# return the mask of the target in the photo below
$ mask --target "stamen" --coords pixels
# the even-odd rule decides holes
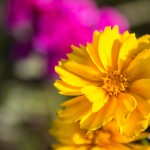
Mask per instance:
[[[126,92],[126,91],[129,86],[129,79],[126,74],[118,74],[118,72],[116,71],[112,71],[114,72],[110,72],[105,75],[105,77],[103,77],[102,82],[102,87],[110,96],[114,95],[116,96],[121,92]]]

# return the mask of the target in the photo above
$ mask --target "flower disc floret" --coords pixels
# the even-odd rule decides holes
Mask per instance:
[[[127,88],[129,87],[129,79],[126,74],[119,74],[115,71],[111,72],[110,72],[105,75],[106,76],[102,78],[102,87],[101,85],[102,89],[104,89],[110,96],[114,95],[115,96],[119,95],[119,93],[123,92],[127,92]]]

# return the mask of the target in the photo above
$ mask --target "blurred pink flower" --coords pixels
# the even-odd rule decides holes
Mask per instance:
[[[26,44],[32,47],[30,51],[28,50],[29,53],[34,52],[38,53],[40,55],[44,55],[47,60],[48,64],[48,73],[53,70],[53,68],[57,63],[58,59],[65,57],[66,53],[71,52],[70,45],[72,44],[76,45],[83,44],[83,45],[88,41],[90,42],[92,39],[92,34],[94,30],[101,30],[107,25],[112,26],[117,25],[121,28],[120,33],[129,28],[128,27],[128,22],[126,18],[119,12],[115,9],[110,7],[99,8],[93,0],[8,0],[7,16],[7,25],[9,30],[15,39],[16,43],[24,43],[17,46]],[[16,48],[20,51],[23,49],[19,48]],[[16,52],[17,56],[17,51],[12,50],[12,52]]]

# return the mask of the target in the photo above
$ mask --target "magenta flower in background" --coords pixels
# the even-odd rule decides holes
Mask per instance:
[[[57,63],[59,59],[65,57],[66,53],[71,52],[70,45],[73,44],[77,46],[80,44],[78,43],[84,44],[92,39],[92,32],[97,29],[98,30],[103,29],[107,25],[113,26],[117,24],[120,28],[120,33],[129,28],[128,27],[128,23],[126,18],[119,12],[113,8],[109,7],[102,8],[98,8],[96,4],[93,0],[31,0],[8,0],[7,17],[7,25],[9,30],[11,34],[14,38],[13,46],[11,48],[11,55],[17,63],[18,59],[26,59],[31,53],[35,53],[42,56],[41,57],[45,57],[45,61],[47,65],[47,72],[44,74],[50,76],[50,73],[53,73],[53,68]],[[26,45],[23,49],[22,45]]]

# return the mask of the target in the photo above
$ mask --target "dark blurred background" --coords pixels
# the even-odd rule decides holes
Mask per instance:
[[[150,0],[92,0],[43,0],[0,0],[0,150],[51,150],[50,145],[53,141],[53,139],[48,133],[52,121],[56,116],[56,111],[59,107],[59,104],[67,98],[61,95],[60,95],[53,85],[54,81],[58,78],[54,71],[54,67],[61,58],[65,58],[67,53],[71,51],[70,46],[72,44],[77,45],[81,44],[85,45],[86,41],[91,41],[92,37],[92,32],[95,30],[103,30],[106,25],[114,26],[116,23],[120,28],[120,32],[127,30],[131,32],[135,32],[138,37],[144,34],[150,34]]]

